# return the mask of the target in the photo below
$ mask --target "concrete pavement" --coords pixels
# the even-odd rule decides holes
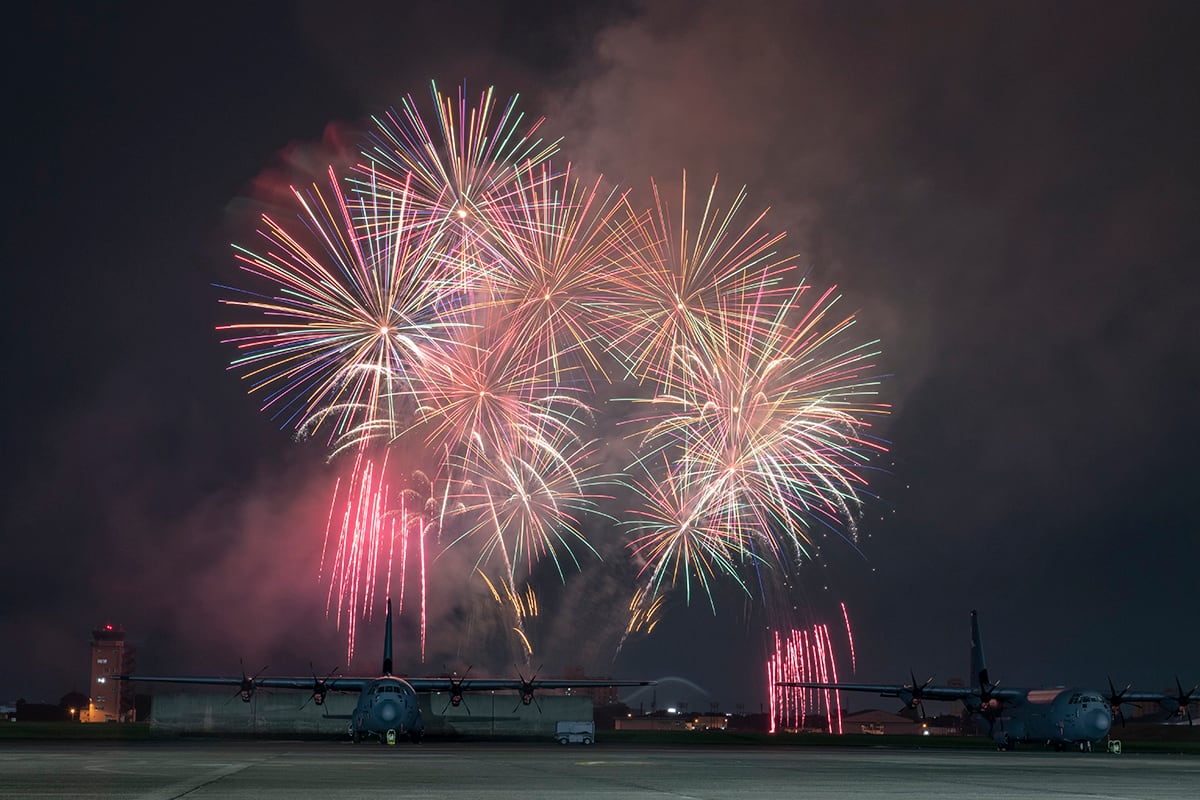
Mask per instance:
[[[316,798],[425,800],[431,798],[625,800],[632,798],[758,799],[867,797],[978,798],[1142,798],[1194,800],[1200,791],[1200,757],[1132,754],[921,750],[917,749],[720,746],[663,747],[659,746],[464,743],[401,744],[394,747],[344,742],[286,742],[197,740],[124,743],[16,741],[0,743],[0,798],[95,798],[99,800],[260,800]]]

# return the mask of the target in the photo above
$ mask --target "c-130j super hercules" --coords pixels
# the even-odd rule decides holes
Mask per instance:
[[[1010,749],[1018,743],[1049,744],[1057,749],[1092,749],[1092,745],[1108,735],[1115,715],[1123,720],[1122,704],[1137,702],[1157,702],[1168,715],[1186,715],[1189,726],[1193,720],[1187,706],[1197,698],[1197,686],[1185,693],[1177,678],[1177,693],[1116,690],[1110,680],[1108,693],[1092,689],[1066,688],[1033,689],[1004,687],[990,681],[983,650],[977,614],[974,609],[971,613],[971,661],[972,683],[970,687],[934,686],[930,680],[919,686],[913,675],[912,683],[899,685],[798,682],[780,682],[781,686],[879,693],[883,697],[897,697],[910,709],[920,708],[922,700],[961,701],[966,709],[987,727],[988,734],[1000,749]]]
[[[521,704],[528,705],[534,702],[534,691],[543,690],[607,687],[632,687],[652,685],[653,681],[591,680],[537,680],[535,676],[529,679],[479,679],[447,677],[400,677],[392,673],[392,614],[390,598],[388,602],[381,674],[374,677],[273,677],[161,676],[119,675],[118,680],[153,682],[240,686],[239,695],[244,702],[250,702],[256,688],[308,690],[315,704],[322,705],[328,692],[358,692],[359,697],[347,730],[355,743],[372,736],[385,743],[394,743],[398,736],[407,736],[414,742],[419,742],[425,729],[417,694],[448,692],[450,705],[459,706],[466,693],[511,690],[519,691]]]

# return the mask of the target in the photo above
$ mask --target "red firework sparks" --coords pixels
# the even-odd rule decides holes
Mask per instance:
[[[368,618],[374,606],[377,582],[383,577],[385,596],[391,596],[392,567],[396,542],[400,543],[400,563],[398,613],[403,613],[409,546],[414,545],[418,562],[422,661],[425,655],[426,625],[426,558],[425,537],[430,525],[420,508],[410,508],[403,498],[397,511],[388,507],[389,486],[386,476],[388,459],[386,452],[378,462],[360,450],[356,455],[349,478],[336,482],[325,535],[319,579],[328,571],[329,579],[326,614],[334,613],[339,629],[345,616],[347,635],[347,664],[353,657],[358,616]],[[336,612],[332,606],[335,593],[337,597]]]
[[[784,636],[774,631],[774,649],[766,664],[769,690],[770,732],[775,733],[781,730],[798,730],[804,727],[809,713],[825,713],[827,732],[841,734],[843,730],[840,697],[838,691],[776,686],[781,682],[838,682],[838,677],[834,650],[827,624],[814,624],[811,629],[793,629]]]

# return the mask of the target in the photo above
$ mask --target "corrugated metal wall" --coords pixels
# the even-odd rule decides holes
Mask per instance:
[[[152,731],[162,734],[206,733],[335,735],[345,733],[359,695],[330,693],[321,707],[313,703],[306,692],[272,691],[259,689],[249,703],[244,703],[232,693],[218,694],[204,692],[155,694],[153,698],[150,723]],[[561,720],[593,720],[592,698],[584,696],[536,695],[536,704],[523,706],[517,693],[466,694],[463,705],[456,708],[448,704],[449,695],[419,695],[427,735],[514,736],[543,736],[552,740],[556,723]]]

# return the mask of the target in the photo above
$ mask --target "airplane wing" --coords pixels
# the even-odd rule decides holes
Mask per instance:
[[[1140,702],[1155,702],[1169,715],[1187,716],[1189,725],[1193,722],[1189,706],[1196,701],[1200,685],[1194,687],[1189,691],[1185,692],[1177,676],[1175,693],[1159,692],[1131,691],[1129,687],[1120,691],[1115,690],[1110,677],[1110,692],[1107,698],[1115,713],[1120,713],[1120,706],[1125,703]]]
[[[457,688],[465,692],[495,691],[500,690],[596,688],[601,687],[632,687],[653,685],[654,681],[612,680],[536,680],[526,681],[519,679],[466,679],[460,681],[448,678],[414,678],[404,679],[418,692],[449,692]],[[314,688],[313,677],[273,677],[169,676],[116,675],[116,679],[126,681],[211,685],[248,686],[252,680],[253,687],[305,690]],[[334,677],[323,681],[328,691],[362,691],[373,679],[368,678]]]
[[[113,677],[119,681],[142,682],[153,682],[198,685],[217,685],[234,686],[251,691],[255,688],[271,688],[284,689],[338,691],[347,692],[361,692],[372,680],[368,678],[359,678],[331,677],[323,680],[312,677],[265,677],[185,676],[163,676],[117,675]]]
[[[921,700],[953,701],[975,698],[982,702],[984,692],[977,687],[960,687],[911,684],[902,685],[888,684],[859,684],[803,682],[778,682],[776,686],[876,693],[882,697],[896,697],[912,707]],[[1024,694],[1022,690],[991,687],[985,692],[988,698],[1003,702],[1017,700]]]
[[[317,678],[315,673],[310,677],[260,677],[265,668],[257,674],[248,677],[244,672],[240,677],[208,676],[161,676],[117,675],[116,679],[126,681],[235,686],[244,701],[248,701],[257,688],[309,690],[318,704],[322,703],[325,695],[328,691],[364,692],[379,678],[335,676],[333,672],[323,679]],[[532,703],[535,690],[584,688],[645,686],[652,685],[653,681],[595,680],[537,680],[535,676],[529,679],[469,679],[465,677],[440,677],[410,678],[398,675],[394,677],[407,683],[418,693],[450,692],[454,706],[461,702],[463,693],[502,690],[512,690],[520,692],[524,704]],[[390,597],[387,601],[387,612],[381,676],[392,676],[392,612]]]
[[[979,690],[966,687],[934,686],[928,685],[924,686],[877,684],[820,683],[812,682],[779,682],[776,686],[876,693],[882,697],[895,697],[911,703],[913,698],[936,700],[958,700],[978,696]]]
[[[655,681],[631,680],[556,680],[490,679],[456,679],[448,678],[406,678],[407,682],[418,692],[452,692],[456,690],[466,692],[499,691],[508,690],[521,691],[587,688],[632,687],[654,685]]]

